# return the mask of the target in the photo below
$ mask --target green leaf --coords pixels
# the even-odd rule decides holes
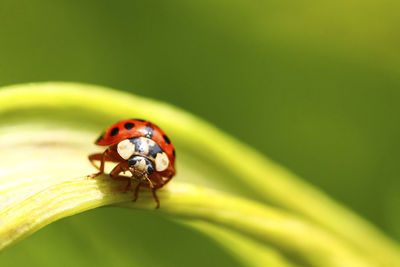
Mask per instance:
[[[393,266],[400,265],[398,246],[382,234],[370,224],[336,203],[283,168],[271,162],[258,153],[195,117],[166,104],[96,86],[62,83],[44,83],[42,84],[20,85],[2,89],[0,93],[0,145],[1,149],[0,204],[0,248],[7,248],[48,224],[61,218],[106,205],[115,205],[152,211],[178,223],[203,232],[213,238],[242,264],[256,266],[322,266]],[[102,149],[93,145],[93,141],[102,130],[110,124],[122,119],[131,117],[143,118],[153,121],[167,132],[175,144],[177,153],[177,175],[168,186],[158,191],[162,208],[154,211],[155,203],[147,190],[142,191],[137,202],[131,202],[133,192],[123,193],[124,183],[113,181],[105,174],[95,180],[86,177],[95,171],[86,158],[88,154]]]

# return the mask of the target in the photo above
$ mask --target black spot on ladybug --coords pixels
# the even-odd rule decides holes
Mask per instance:
[[[131,123],[129,122],[124,124],[125,129],[129,130],[133,128],[135,126],[134,123]]]
[[[116,127],[112,129],[110,135],[113,136],[117,135],[119,133],[119,129],[120,128]]]
[[[103,138],[105,134],[105,132],[103,132],[96,140],[95,142],[97,143],[98,142],[102,139],[103,139]]]
[[[167,137],[169,136],[163,135],[163,137],[166,143],[169,144],[171,143],[169,138]]]
[[[144,122],[146,121],[142,119],[131,119],[134,120]]]
[[[175,149],[173,149],[173,155],[175,158],[176,154]]]
[[[145,137],[150,138],[154,137],[153,136],[154,130],[155,129],[150,126],[146,125],[145,129],[144,130]]]

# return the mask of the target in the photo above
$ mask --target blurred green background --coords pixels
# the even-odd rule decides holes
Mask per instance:
[[[187,110],[207,120],[291,170],[374,223],[395,239],[400,240],[400,175],[400,122],[400,33],[399,2],[386,0],[291,1],[181,0],[159,1],[71,1],[50,0],[22,1],[1,0],[0,6],[0,85],[40,81],[72,81],[103,85],[168,102]],[[96,231],[106,232],[103,218],[111,229],[121,227],[121,220],[109,219],[109,212],[115,212],[115,218],[127,218],[131,212],[102,209],[65,219],[47,227],[5,253],[3,259],[16,259],[16,255],[30,250],[36,242],[75,243],[70,234],[81,226],[91,230],[94,239]],[[131,224],[132,229],[153,223],[155,218],[185,236],[199,240],[197,246],[203,255],[213,253],[217,255],[192,264],[204,265],[207,259],[212,264],[232,264],[233,258],[218,251],[219,246],[206,237],[189,229],[185,229],[160,217],[135,212]],[[177,257],[179,250],[184,250],[183,262],[195,256],[187,248],[188,239],[171,241],[169,257]],[[162,233],[161,229],[148,234],[140,233],[138,239],[157,244]],[[101,243],[117,242],[124,234],[102,234]],[[136,250],[146,263],[146,251]],[[115,260],[120,259],[118,253],[109,258]],[[141,247],[132,239],[133,247]],[[100,259],[98,265],[107,264]]]

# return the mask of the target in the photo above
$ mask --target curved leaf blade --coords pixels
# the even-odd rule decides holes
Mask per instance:
[[[154,121],[167,131],[177,147],[179,163],[175,185],[179,187],[180,181],[193,183],[188,197],[181,202],[168,204],[171,199],[179,199],[179,191],[162,201],[168,214],[205,220],[220,224],[253,238],[259,236],[258,232],[266,234],[262,242],[272,242],[281,250],[296,254],[306,263],[314,265],[322,260],[326,260],[328,266],[340,266],[334,259],[338,257],[355,266],[368,266],[370,261],[389,266],[399,262],[397,246],[383,236],[373,227],[335,203],[282,168],[268,161],[254,151],[192,116],[167,105],[102,88],[76,84],[46,83],[20,86],[1,90],[0,95],[1,148],[10,153],[3,153],[2,164],[4,164],[0,190],[3,205],[0,211],[4,230],[0,235],[3,246],[7,246],[52,221],[94,207],[127,201],[130,196],[115,194],[118,183],[100,185],[104,180],[90,181],[74,178],[93,172],[86,160],[87,152],[97,149],[91,144],[100,129],[117,120],[132,116],[145,118]],[[203,196],[196,199],[194,192],[202,186],[219,191],[217,199],[225,199],[226,193],[239,196],[239,206],[246,202],[245,198],[276,206],[280,209],[277,216],[285,222],[294,219],[311,231],[316,238],[309,246],[318,250],[314,254],[304,250],[304,243],[299,241],[309,236],[290,232],[290,228],[283,227],[282,231],[290,237],[286,239],[265,227],[272,218],[266,216],[258,226],[251,220],[240,226],[240,218],[259,204],[247,204],[234,218],[218,217],[227,206],[234,212],[239,209],[229,205],[228,201],[223,205],[208,201]],[[38,203],[53,203],[50,209],[39,208],[36,218],[42,218],[34,224],[24,222],[23,211],[34,211]],[[214,213],[201,213],[206,205],[217,205]],[[260,208],[251,218],[258,218],[265,208]],[[243,155],[249,161],[244,165],[238,155]],[[30,169],[20,169],[28,163],[32,164]],[[153,201],[147,201],[145,207],[150,209]],[[30,156],[38,161],[25,160]],[[29,137],[23,129],[29,128]],[[79,202],[80,196],[87,196]],[[249,227],[259,230],[250,231]],[[294,214],[285,217],[288,212]],[[133,207],[140,207],[139,202]],[[10,223],[12,217],[15,223]]]

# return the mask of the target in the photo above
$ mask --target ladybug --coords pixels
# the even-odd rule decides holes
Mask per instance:
[[[140,186],[149,187],[157,204],[156,209],[161,205],[155,191],[168,183],[175,174],[175,151],[172,143],[167,135],[158,127],[154,124],[148,121],[139,119],[128,119],[118,122],[106,129],[95,142],[96,145],[109,147],[102,153],[88,155],[89,161],[100,171],[91,175],[92,179],[104,173],[104,167],[106,161],[118,163],[110,173],[111,178],[118,180],[128,180],[126,191],[130,190],[132,179],[137,179],[139,182],[135,189],[134,202],[137,199]],[[127,171],[131,173],[133,177],[118,176],[121,172],[125,173]],[[100,161],[100,167],[94,164],[95,159]]]

